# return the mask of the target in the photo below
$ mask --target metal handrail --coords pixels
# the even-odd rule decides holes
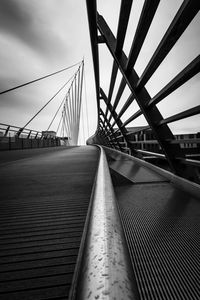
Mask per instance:
[[[100,158],[91,198],[90,209],[88,213],[88,217],[87,228],[84,230],[85,234],[81,244],[81,252],[78,259],[79,265],[74,275],[74,279],[69,299],[78,299],[82,300],[89,299],[137,299],[137,289],[134,280],[134,275],[120,218],[107,162],[106,156],[102,147],[100,147]]]
[[[27,140],[28,139],[33,138],[40,139],[44,137],[42,133],[42,132],[36,130],[25,128],[17,127],[19,126],[9,125],[4,123],[0,123],[0,130],[4,131],[3,132],[3,136],[1,137],[8,137],[9,133],[14,133],[16,137],[17,136],[20,130],[20,138],[22,134],[26,135]],[[49,138],[56,138],[53,136],[49,135]],[[22,129],[24,130],[21,130]]]

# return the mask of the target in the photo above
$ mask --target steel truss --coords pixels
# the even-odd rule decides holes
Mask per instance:
[[[174,18],[140,77],[139,77],[134,68],[136,62],[159,4],[160,0],[145,0],[134,37],[133,38],[128,57],[126,55],[123,49],[125,39],[133,1],[127,0],[122,0],[120,10],[116,37],[115,37],[103,16],[98,13],[97,8],[96,1],[86,0],[94,68],[96,88],[98,115],[98,125],[94,138],[89,140],[89,143],[96,143],[105,145],[141,158],[151,155],[159,157],[161,154],[144,151],[136,149],[132,134],[127,129],[127,125],[143,114],[148,124],[147,129],[151,128],[155,138],[159,144],[162,150],[163,156],[169,164],[171,171],[183,177],[190,178],[193,171],[193,167],[199,168],[199,162],[192,160],[186,158],[184,153],[168,125],[170,123],[196,115],[200,113],[200,105],[196,106],[164,119],[157,106],[157,104],[178,88],[197,74],[200,70],[200,54],[152,98],[145,86],[154,73],[199,11],[200,5],[199,1],[189,0],[185,0],[179,9]],[[107,96],[100,85],[99,66],[99,44],[103,43],[107,46],[113,60],[113,63],[108,94]],[[116,110],[126,86],[130,88],[130,95],[118,114]],[[121,118],[130,107],[134,100],[138,104],[139,110],[133,112],[129,118],[123,123]],[[116,81],[118,70],[120,70],[122,78],[112,105],[111,102]],[[106,107],[105,112],[101,107],[101,100],[105,103]],[[193,178],[196,182],[200,178]],[[195,142],[199,143],[198,138]],[[113,127],[117,125],[117,129]]]

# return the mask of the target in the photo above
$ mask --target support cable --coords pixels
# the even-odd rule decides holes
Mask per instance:
[[[76,79],[75,77],[74,86],[74,125],[76,128],[76,122],[77,122],[76,118],[77,104],[77,92],[76,87],[77,89],[76,83]]]
[[[73,109],[72,100],[71,93],[72,95],[71,91],[71,89],[69,93],[69,97],[70,111],[70,116],[71,120],[70,125],[71,138],[72,138],[72,134],[73,130],[72,131],[73,119]]]
[[[66,108],[64,105],[64,124],[65,130],[67,137],[69,134],[69,130],[67,120],[66,112]]]
[[[83,111],[81,108],[82,123],[83,133],[83,140],[85,143],[85,135],[84,124]]]
[[[69,93],[68,91],[67,97],[66,101],[67,99],[67,106],[69,113],[68,112],[69,116],[69,122],[70,130],[70,134],[71,136],[71,131],[72,127],[71,129],[72,119],[71,106],[70,95],[69,97]]]
[[[56,117],[58,113],[64,102],[66,98],[65,96],[64,98],[59,106],[59,107],[54,116],[48,127],[46,131],[48,131]]]
[[[75,64],[60,70],[47,75],[33,80],[23,84],[17,86],[4,91],[0,92],[0,95],[3,94],[7,93],[14,90],[25,86],[36,82],[49,77],[54,75],[65,71],[71,68],[72,68],[77,65],[81,63],[79,62]]]
[[[75,124],[76,126],[77,118],[77,79],[75,76],[74,87],[74,92],[75,106]]]
[[[76,123],[76,139],[78,143],[79,128],[80,120],[80,115],[79,111],[80,113],[81,100],[81,96],[80,91],[81,93],[80,84],[80,74],[81,76],[80,71],[82,70],[79,70],[78,77],[77,95],[77,105],[76,120],[77,120]]]
[[[65,103],[65,117],[68,130],[67,135],[69,137],[71,135],[70,130],[69,113],[67,103],[66,101]]]
[[[56,132],[56,136],[59,130],[62,119],[62,114],[59,122],[58,125]]]
[[[87,132],[88,138],[89,136],[89,127],[88,114],[88,110],[87,95],[86,82],[85,73],[85,69],[83,73],[84,85],[85,96],[86,110],[86,118]]]
[[[63,91],[63,89],[75,75],[71,76],[69,80],[52,96],[54,97],[51,97],[49,101],[34,115],[20,130],[19,133],[21,133],[26,126],[31,123],[36,116],[52,101],[60,92],[62,89]]]
[[[67,134],[71,139],[71,143],[76,146],[78,142],[78,140],[80,121],[81,108],[82,96],[83,77],[84,65],[84,61],[82,61],[82,63],[79,67],[72,81],[68,91],[65,97],[65,101],[63,107],[63,115],[64,129],[66,130]],[[84,135],[85,137],[85,133],[84,131]],[[82,71],[81,69],[82,66]]]
[[[80,71],[79,71],[78,75],[78,79],[77,94],[77,114],[76,118],[78,121],[78,115],[80,103]]]
[[[75,120],[74,115],[74,97],[73,84],[72,85],[71,93],[71,97],[72,111],[72,120],[73,118],[72,127],[72,136],[73,134],[73,129]]]
[[[63,129],[63,125],[64,127],[63,122],[63,110],[62,113],[62,120],[61,118],[62,122],[60,134],[61,138],[62,137]]]
[[[80,116],[82,110],[83,127],[83,131],[84,139],[85,142],[85,138],[84,123],[83,108],[83,106],[81,110],[82,99],[82,95],[83,79],[84,67],[84,63],[83,61],[82,68],[81,76],[80,89],[80,96],[79,94],[80,98],[80,103],[78,117],[78,134],[79,132],[80,120]],[[78,137],[77,138],[78,140]]]
[[[71,93],[71,97],[72,111],[72,121],[73,119],[71,127],[72,129],[71,128],[72,137],[72,141],[74,144],[74,130],[75,116],[74,109],[75,111],[74,105],[75,107],[74,100],[74,86],[72,85]]]

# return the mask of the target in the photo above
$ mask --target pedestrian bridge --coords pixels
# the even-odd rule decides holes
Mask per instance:
[[[195,57],[154,96],[150,96],[146,85],[184,32],[199,14],[199,1],[185,0],[181,5],[143,72],[140,76],[136,73],[135,65],[157,10],[160,1],[145,0],[128,55],[124,52],[124,44],[133,2],[122,0],[115,37],[103,16],[98,13],[96,1],[86,0],[95,77],[97,112],[97,130],[87,141],[87,146],[77,146],[81,106],[84,62],[82,61],[72,80],[71,86],[48,128],[45,132],[31,130],[26,127],[54,97],[23,127],[0,124],[3,135],[0,139],[0,181],[1,185],[0,216],[0,299],[10,300],[17,299],[139,299],[143,300],[166,299],[200,299],[199,255],[200,251],[199,225],[200,199],[199,127],[196,126],[197,135],[191,138],[177,139],[169,124],[199,116],[200,106],[188,100],[188,107],[164,118],[158,104],[198,74],[200,70],[200,56]],[[107,94],[102,87],[100,72],[101,66],[99,53],[101,45],[109,51],[112,61],[111,75]],[[65,145],[60,145],[60,139],[54,136],[48,136],[50,127],[62,105],[61,131]],[[136,121],[141,115],[146,119],[147,125],[132,132],[128,126]],[[190,154],[182,146],[183,142],[195,145]],[[141,134],[154,136],[147,141],[141,140]],[[31,83],[25,84],[0,93],[4,93]],[[133,102],[137,105],[135,111],[131,106]],[[124,99],[124,90],[130,94]],[[120,70],[121,81],[116,79]]]
[[[200,190],[199,186],[141,160],[108,148],[101,149],[97,146],[82,146],[80,147],[60,147],[26,150],[4,151],[1,156],[1,193],[0,212],[1,216],[0,259],[0,291],[1,299],[67,299],[71,288],[71,298],[84,299],[104,299],[109,295],[118,299],[199,299],[199,232]]]

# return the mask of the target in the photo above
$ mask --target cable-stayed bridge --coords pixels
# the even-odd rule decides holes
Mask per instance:
[[[77,145],[78,141],[79,128],[80,124],[81,105],[82,97],[82,93],[84,65],[84,60],[79,65],[77,71],[65,83],[34,115],[23,127],[11,126],[13,125],[0,124],[2,132],[2,149],[19,149],[24,147],[29,148],[35,147],[31,140],[34,139],[38,139],[42,140],[42,143],[38,143],[39,146],[43,146],[43,139],[49,138],[55,140],[58,136],[63,139],[66,137],[69,145]],[[51,121],[46,130],[42,132],[34,130],[28,129],[27,127],[55,98],[64,88],[66,88],[67,84],[71,84],[70,85],[66,94],[62,100]],[[0,93],[0,94],[4,94],[23,87],[36,82],[65,71],[77,65],[76,64],[48,75],[42,77],[31,81],[21,85],[14,87]],[[50,130],[52,125],[61,109],[62,109],[62,113],[55,133]],[[26,138],[28,142],[25,142],[21,139],[21,144],[18,139],[15,143],[15,139],[12,146],[12,141],[11,136],[19,138]],[[52,145],[58,145],[58,142],[53,141]]]
[[[198,1],[184,0],[140,77],[136,72],[135,65],[139,56],[152,22],[157,15],[160,1],[145,0],[127,56],[124,47],[128,27],[131,17],[132,1],[121,0],[118,23],[115,36],[104,17],[98,13],[96,1],[86,0],[94,69],[98,118],[96,132],[87,141],[87,146],[77,146],[80,122],[84,73],[84,62],[79,63],[77,70],[70,80],[70,86],[46,130],[36,131],[27,128],[32,120],[54,99],[55,95],[22,127],[1,124],[2,135],[1,140],[1,188],[0,285],[0,299],[196,299],[200,299],[200,282],[199,265],[200,259],[199,222],[200,190],[199,135],[188,136],[184,135],[175,136],[169,124],[197,116],[200,112],[200,105],[192,106],[189,98],[187,108],[165,118],[161,114],[158,104],[198,75],[200,68],[200,56],[194,57],[183,69],[152,97],[148,91],[147,84],[184,32],[198,16],[200,7]],[[111,75],[107,95],[101,84],[101,73],[100,46],[108,49],[112,63]],[[55,133],[50,130],[52,124],[61,110],[61,117]],[[143,115],[146,120],[147,126],[134,126],[134,122]],[[124,101],[123,93],[128,90],[128,95]],[[20,88],[26,84],[11,89]]]

